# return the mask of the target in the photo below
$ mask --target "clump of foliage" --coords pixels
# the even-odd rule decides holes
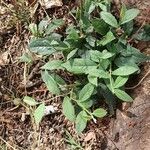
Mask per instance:
[[[114,108],[117,100],[120,100],[128,102],[132,102],[133,100],[125,91],[124,87],[130,75],[135,74],[140,72],[138,65],[143,62],[149,59],[148,57],[143,54],[137,49],[128,43],[128,39],[133,33],[133,19],[139,14],[139,10],[135,9],[127,9],[123,4],[119,17],[116,17],[111,13],[110,4],[107,0],[87,0],[83,1],[81,0],[81,5],[76,11],[72,11],[71,14],[75,20],[75,24],[71,24],[67,25],[66,30],[63,36],[55,32],[57,28],[63,25],[64,21],[61,19],[53,19],[50,24],[47,20],[40,21],[39,25],[33,24],[30,25],[31,32],[34,36],[30,42],[29,48],[31,52],[36,53],[43,56],[43,61],[48,56],[57,54],[58,53],[62,54],[63,58],[62,60],[57,60],[55,59],[48,62],[41,68],[41,76],[47,87],[50,92],[55,95],[65,95],[64,97],[62,106],[64,115],[71,121],[75,122],[77,132],[80,133],[84,130],[89,120],[96,122],[96,117],[102,117],[106,116],[107,112],[104,108],[99,108],[99,103],[104,102],[108,105],[110,115],[114,113]],[[71,84],[67,84],[65,80],[57,73],[61,70],[74,74],[76,80]]]

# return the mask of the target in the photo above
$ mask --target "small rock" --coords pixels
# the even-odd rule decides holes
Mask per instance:
[[[51,105],[47,106],[45,106],[45,115],[47,115],[52,114],[56,112],[57,108]]]

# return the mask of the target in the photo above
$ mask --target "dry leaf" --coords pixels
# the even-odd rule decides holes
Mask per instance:
[[[85,142],[87,142],[91,140],[91,139],[95,139],[96,137],[94,132],[89,132],[84,139]]]
[[[31,6],[34,6],[37,2],[37,0],[28,0],[28,4]]]
[[[30,6],[30,13],[31,19],[33,17],[37,10],[39,5],[39,3],[35,3],[34,6],[33,4],[31,8]]]
[[[54,8],[55,7],[59,7],[63,5],[62,0],[41,0],[40,3],[44,8],[45,6],[45,9]]]
[[[0,66],[3,66],[8,64],[9,62],[9,56],[8,58],[9,54],[7,51],[1,54],[0,55]]]

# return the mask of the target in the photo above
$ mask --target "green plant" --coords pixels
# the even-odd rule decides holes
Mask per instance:
[[[80,144],[80,143],[75,140],[67,130],[66,129],[66,134],[65,141],[68,143],[71,150],[83,150],[83,149]]]
[[[21,99],[17,98],[14,99],[14,104],[17,106],[21,105],[26,108],[27,113],[30,115],[33,125],[35,128],[35,130],[38,129],[39,124],[41,121],[45,113],[45,105],[44,103],[40,103],[36,101],[34,101],[36,100],[28,96],[26,96],[22,99],[24,100],[22,102]]]
[[[29,111],[31,117],[33,121],[33,123],[34,123],[38,126],[42,119],[44,115],[45,111],[45,105],[46,104],[42,103],[41,104],[37,102],[32,98],[28,96],[25,96],[23,100],[24,103],[27,104],[27,107]],[[35,106],[39,105],[38,106],[38,107]]]
[[[134,35],[133,37],[138,40],[145,41],[150,41],[150,24],[146,24],[139,32],[139,33]]]
[[[125,91],[124,87],[130,75],[140,72],[138,65],[142,62],[149,60],[149,57],[145,55],[128,43],[128,39],[133,33],[133,19],[138,15],[139,11],[136,9],[128,9],[123,5],[120,13],[120,17],[116,19],[117,18],[110,13],[110,3],[106,0],[101,1],[97,0],[88,0],[84,1],[80,0],[81,4],[75,13],[72,14],[76,20],[76,25],[72,24],[68,25],[63,36],[54,31],[64,23],[61,21],[56,19],[44,26],[44,31],[39,34],[38,28],[35,24],[35,36],[31,41],[29,47],[30,51],[44,56],[43,59],[45,60],[46,56],[53,55],[60,53],[64,56],[62,60],[52,60],[46,63],[42,68],[42,78],[50,92],[55,95],[59,95],[63,92],[65,94],[62,106],[64,115],[71,121],[75,121],[77,133],[81,133],[85,128],[88,121],[92,119],[96,123],[96,117],[102,117],[106,116],[107,112],[104,108],[95,107],[103,100],[108,105],[110,114],[114,113],[115,104],[117,99],[132,103],[133,100]],[[58,74],[59,69],[72,73],[76,78],[71,84],[67,84],[65,80]],[[43,35],[39,36],[36,35]]]

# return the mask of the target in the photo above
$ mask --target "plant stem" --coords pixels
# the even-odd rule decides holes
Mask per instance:
[[[78,102],[77,100],[71,97],[70,98],[74,101],[86,112],[88,113],[86,114],[89,114],[93,120],[95,123],[96,121],[96,120],[91,112],[79,103]]]
[[[112,93],[114,93],[114,90],[112,80],[112,76],[111,72],[112,74],[111,63],[110,65],[110,71],[109,69],[110,73],[109,76],[111,89]]]

